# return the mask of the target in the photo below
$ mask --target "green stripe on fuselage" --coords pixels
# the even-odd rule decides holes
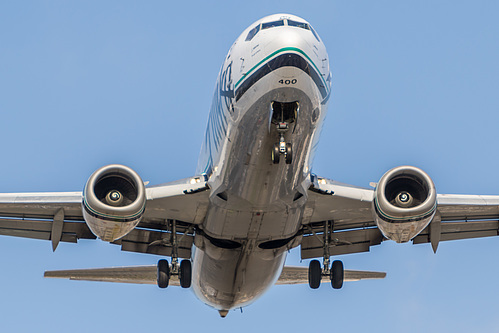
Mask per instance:
[[[313,66],[321,78],[322,82],[328,91],[328,87],[321,73],[318,68],[308,55],[303,51],[300,49],[293,47],[287,47],[278,50],[269,55],[262,60],[257,64],[251,68],[248,72],[241,77],[235,85],[235,91],[244,79],[263,63],[278,54],[281,53],[288,51],[294,51],[299,53],[303,55]]]

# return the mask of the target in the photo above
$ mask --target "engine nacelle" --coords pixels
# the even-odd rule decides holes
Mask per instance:
[[[430,223],[434,216],[436,211],[437,201],[436,189],[432,180],[425,172],[418,168],[410,166],[401,166],[392,169],[385,173],[378,183],[374,193],[373,206],[374,218],[378,227],[386,238],[396,241],[398,243],[407,242],[416,236]]]
[[[114,241],[126,235],[136,227],[142,218],[145,209],[146,197],[144,183],[138,174],[130,168],[122,165],[115,164],[105,166],[99,169],[92,174],[86,183],[83,195],[82,209],[84,218],[91,231],[98,237],[105,241]]]

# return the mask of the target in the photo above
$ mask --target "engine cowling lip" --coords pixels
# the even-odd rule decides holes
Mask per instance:
[[[426,214],[416,216],[400,217],[395,217],[389,216],[382,212],[379,208],[378,204],[375,199],[375,212],[377,213],[378,217],[387,222],[394,223],[399,223],[410,222],[419,221],[430,217],[435,214],[437,206],[435,203],[434,207]]]
[[[140,217],[144,213],[146,203],[145,188],[139,175],[132,169],[126,166],[117,164],[112,164],[100,168],[91,175],[85,186],[83,197],[83,205],[86,211],[91,215],[98,218],[103,218],[107,220],[114,221],[118,220],[124,222],[134,220]],[[132,182],[137,191],[137,197],[131,204],[119,207],[107,205],[103,203],[98,199],[93,190],[98,181],[99,181],[109,174],[114,174],[123,177]]]
[[[135,221],[143,215],[145,208],[145,207],[139,212],[136,215],[126,216],[109,215],[105,214],[95,211],[92,210],[84,200],[83,202],[83,206],[87,214],[88,213],[92,217],[108,221],[119,222],[130,222]]]
[[[422,170],[416,167],[410,166],[400,166],[390,170],[384,174],[375,190],[374,197],[374,203],[375,209],[379,217],[388,222],[407,222],[421,220],[429,217],[435,213],[437,207],[436,196],[436,190],[432,179]],[[409,208],[396,207],[388,201],[384,194],[388,183],[395,177],[402,175],[407,175],[421,177],[424,183],[426,183],[428,187],[428,194],[425,200],[417,206]]]

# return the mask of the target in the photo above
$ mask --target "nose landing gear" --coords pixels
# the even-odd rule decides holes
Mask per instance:
[[[280,136],[279,142],[274,144],[272,152],[272,161],[274,164],[278,164],[280,160],[280,155],[284,155],[286,164],[292,164],[292,143],[286,143],[285,140],[284,135],[289,128],[289,125],[286,123],[279,123],[277,126],[277,130]]]
[[[269,121],[269,125],[271,123],[275,125],[279,136],[279,142],[275,143],[272,152],[272,160],[273,164],[278,164],[280,160],[280,156],[284,155],[286,164],[291,164],[293,160],[293,155],[292,144],[285,141],[285,133],[287,133],[290,127],[290,124],[294,123],[295,128],[299,109],[299,102],[279,102],[275,101],[271,103],[271,117]]]

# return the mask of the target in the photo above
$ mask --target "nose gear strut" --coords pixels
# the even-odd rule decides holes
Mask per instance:
[[[279,134],[279,142],[274,144],[274,147],[272,151],[272,161],[274,164],[278,164],[280,160],[280,155],[284,155],[285,157],[286,164],[292,164],[292,144],[285,141],[284,135],[289,129],[289,124],[285,122],[281,122],[277,124],[277,130]]]
[[[291,164],[293,159],[292,148],[292,143],[287,143],[284,136],[290,128],[290,124],[294,123],[296,128],[296,123],[299,107],[299,102],[281,102],[273,101],[271,104],[271,108],[272,112],[269,121],[269,125],[271,123],[275,125],[279,136],[279,142],[275,143],[272,152],[272,160],[273,164],[278,164],[280,160],[280,156],[284,155],[286,164]]]

